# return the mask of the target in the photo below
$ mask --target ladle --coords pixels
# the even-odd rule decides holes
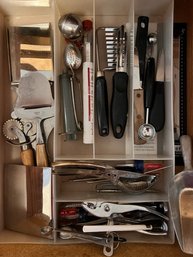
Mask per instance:
[[[74,87],[74,81],[75,79],[78,85],[80,94],[79,93],[80,97],[81,111],[82,109],[82,97],[80,85],[80,81],[79,80],[76,76],[74,70],[76,70],[81,66],[82,62],[82,57],[79,49],[74,44],[70,43],[68,43],[64,51],[64,62],[68,68],[70,68],[72,75],[70,79],[71,86],[72,100],[74,115],[77,128],[80,130],[82,129],[82,126],[78,120],[77,115],[75,100]]]

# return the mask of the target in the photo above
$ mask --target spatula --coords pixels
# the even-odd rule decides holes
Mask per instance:
[[[11,117],[16,117],[22,119],[34,120],[36,123],[36,162],[37,166],[48,166],[48,159],[46,151],[46,147],[42,133],[41,125],[43,120],[50,118],[54,116],[54,111],[53,100],[52,96],[49,82],[46,77],[38,72],[30,72],[21,78],[19,85],[18,92],[18,96],[14,110]]]

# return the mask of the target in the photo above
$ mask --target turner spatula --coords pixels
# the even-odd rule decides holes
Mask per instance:
[[[18,92],[18,97],[11,117],[30,120],[34,120],[36,123],[36,162],[37,166],[48,166],[48,160],[45,143],[42,132],[42,121],[46,119],[50,118],[54,116],[54,110],[53,99],[49,82],[46,77],[38,72],[29,72],[21,78],[19,85]]]

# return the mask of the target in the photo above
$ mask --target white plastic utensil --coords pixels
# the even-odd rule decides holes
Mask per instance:
[[[126,231],[130,231],[147,230],[152,230],[152,226],[151,225],[139,224],[132,225],[130,224],[126,224],[122,225],[87,225],[83,226],[83,232],[89,233],[94,232],[111,232]]]
[[[93,75],[93,71],[92,50],[92,44],[93,38],[92,40],[93,33],[92,26],[92,22],[88,20],[83,21],[84,32],[84,52],[83,73],[83,143],[86,144],[92,144],[93,142],[93,134],[94,112],[94,90]]]

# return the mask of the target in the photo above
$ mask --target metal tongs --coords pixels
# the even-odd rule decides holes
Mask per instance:
[[[83,232],[101,232],[108,231],[106,232],[119,231],[135,231],[146,234],[153,235],[166,235],[168,231],[168,226],[166,222],[170,219],[162,213],[151,208],[146,206],[142,206],[134,204],[121,204],[92,200],[88,201],[84,201],[82,204],[82,207],[91,214],[97,217],[106,218],[113,223],[105,225],[83,225]],[[157,219],[155,218],[146,222],[136,224],[126,223],[125,222],[115,225],[113,221],[116,221],[116,217],[123,213],[130,212],[134,211],[143,211],[157,216]]]
[[[52,164],[53,171],[58,174],[63,176],[68,181],[85,181],[90,183],[93,182],[98,183],[105,182],[109,182],[113,185],[125,192],[130,193],[143,193],[154,185],[157,180],[157,175],[146,175],[122,170],[118,170],[109,165],[103,164],[105,165],[95,164],[97,163],[79,162],[70,161],[68,162],[56,162]]]
[[[104,217],[108,218],[113,216],[115,214],[130,212],[138,210],[147,212],[155,215],[163,219],[168,220],[168,217],[165,215],[154,209],[150,207],[133,204],[120,204],[107,202],[101,201],[94,201],[90,200],[92,201],[85,201],[82,203],[82,207],[91,214],[98,217]]]

